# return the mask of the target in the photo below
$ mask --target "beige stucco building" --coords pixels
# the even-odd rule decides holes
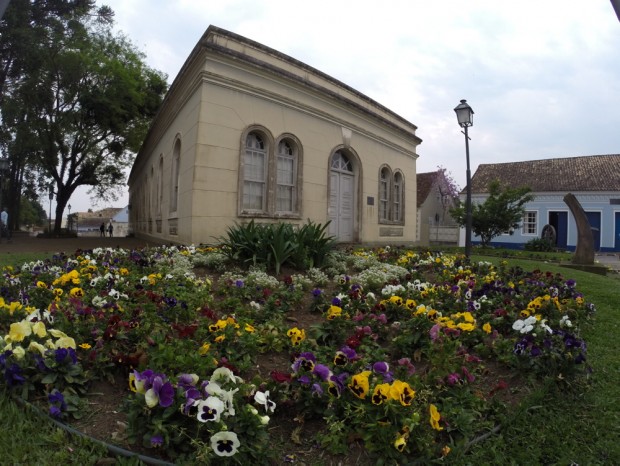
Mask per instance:
[[[258,43],[211,25],[191,53],[172,85],[149,131],[130,174],[130,227],[136,235],[187,244],[212,243],[232,225],[251,221],[305,223],[307,219],[323,224],[331,220],[329,232],[343,242],[392,243],[413,243],[416,238],[416,149],[422,140],[416,136],[416,126],[343,83],[301,62]]]

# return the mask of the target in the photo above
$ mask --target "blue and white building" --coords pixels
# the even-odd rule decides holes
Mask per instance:
[[[481,164],[472,177],[472,204],[483,203],[488,196],[488,187],[490,182],[498,180],[502,187],[516,188],[526,186],[530,188],[535,198],[525,206],[525,214],[520,226],[516,231],[506,233],[492,240],[492,246],[522,249],[526,243],[532,239],[542,237],[543,229],[549,230],[551,226],[554,233],[556,246],[561,249],[572,250],[576,248],[578,234],[575,220],[568,206],[563,200],[566,193],[572,193],[583,207],[593,232],[595,250],[603,252],[620,251],[620,154],[613,154],[538,160],[492,164]],[[474,236],[471,241],[475,244],[480,242],[480,237]],[[464,203],[465,195],[463,191],[460,198]]]

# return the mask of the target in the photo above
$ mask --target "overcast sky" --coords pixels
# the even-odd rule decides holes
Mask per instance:
[[[417,172],[435,171],[439,165],[447,169],[461,189],[465,187],[465,140],[452,109],[465,98],[474,110],[474,125],[469,131],[472,176],[479,164],[549,158],[620,153],[620,23],[609,0],[522,0],[515,2],[492,0],[389,0],[379,1],[357,0],[299,0],[98,0],[114,9],[116,25],[145,55],[149,66],[167,73],[171,84],[188,55],[209,25],[218,26],[285,53],[347,84],[415,124],[423,142],[418,148]],[[81,211],[88,207],[86,199],[73,202]]]

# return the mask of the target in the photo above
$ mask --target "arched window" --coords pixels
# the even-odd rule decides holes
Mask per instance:
[[[380,221],[385,221],[389,220],[389,216],[390,192],[389,185],[390,187],[390,178],[391,178],[389,169],[387,167],[383,167],[380,171],[379,190],[379,217]]]
[[[157,176],[157,213],[160,217],[162,213],[163,193],[163,156],[160,156],[158,171]]]
[[[403,221],[403,178],[401,172],[397,172],[394,174],[393,191],[393,216],[392,220],[399,223]]]
[[[380,167],[379,174],[378,198],[379,204],[379,223],[390,224],[404,224],[404,178],[402,172],[397,169],[393,172],[387,164]]]
[[[278,144],[277,165],[277,179],[276,202],[276,212],[294,212],[296,208],[297,162],[294,146],[289,140],[283,140]]]
[[[180,139],[177,139],[174,146],[173,153],[172,161],[171,184],[171,193],[170,212],[176,212],[178,208],[179,185],[180,171],[181,147],[181,143]]]
[[[242,138],[242,155],[240,159],[239,184],[239,215],[245,217],[256,217],[299,218],[301,209],[301,183],[302,149],[301,144],[295,136],[288,133],[274,139],[267,129],[259,126],[252,126]]]
[[[340,151],[335,152],[332,158],[331,168],[335,170],[346,172],[353,172],[353,167],[351,162],[348,157]]]
[[[246,139],[244,167],[243,205],[243,209],[262,211],[266,210],[266,196],[267,174],[267,154],[265,142],[260,134],[254,132],[249,134]]]

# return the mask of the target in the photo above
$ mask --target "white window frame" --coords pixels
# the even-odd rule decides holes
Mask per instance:
[[[522,221],[522,227],[521,231],[523,236],[534,236],[538,235],[538,219],[539,215],[537,210],[525,210]],[[533,216],[533,222],[530,217]]]
[[[275,203],[275,211],[278,213],[294,213],[296,210],[297,198],[296,200],[297,168],[297,160],[295,148],[288,139],[283,139],[278,144],[278,152],[276,158],[276,189],[275,194],[276,198]],[[280,174],[281,172],[279,167],[281,161],[289,162],[291,167],[290,176],[290,181],[281,179]],[[289,204],[289,208],[280,208],[280,188],[284,188],[291,196],[285,201]],[[281,151],[285,146],[288,153]]]
[[[392,170],[388,164],[382,164],[379,169],[378,192],[378,220],[379,224],[396,225],[404,225],[405,221],[404,178],[402,171],[398,169]]]
[[[263,127],[255,125],[246,129],[242,136],[241,155],[239,161],[238,214],[240,217],[255,218],[280,218],[300,219],[302,199],[301,191],[302,179],[303,155],[301,143],[294,135],[287,133],[274,140],[269,131]],[[261,153],[263,157],[263,176],[259,179],[252,177],[250,171],[252,164],[248,157],[248,151],[257,152],[257,147],[248,148],[248,139],[259,136],[263,142]],[[261,183],[262,193],[262,201],[260,205],[249,202],[252,195],[251,191],[256,183]],[[287,161],[289,169],[292,161],[292,173],[287,170],[287,179],[283,179],[278,169],[278,164],[283,161]],[[282,200],[279,196],[281,191],[288,191],[286,202],[287,206],[282,206]],[[283,147],[288,147],[288,154],[280,153]]]

